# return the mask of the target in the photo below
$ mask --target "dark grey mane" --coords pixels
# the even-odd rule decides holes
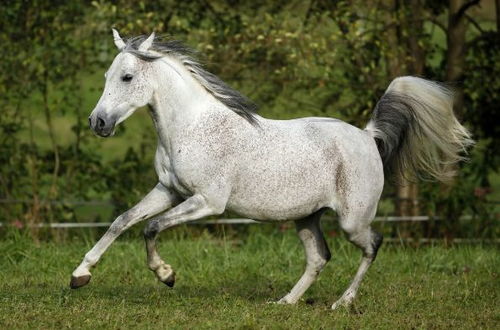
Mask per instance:
[[[175,40],[165,40],[155,39],[150,49],[162,55],[153,54],[139,51],[139,45],[147,38],[143,36],[139,36],[128,39],[123,52],[130,53],[145,61],[154,61],[166,55],[170,55],[175,56],[204,88],[218,100],[230,109],[253,124],[258,125],[255,115],[257,107],[253,102],[243,95],[230,87],[217,76],[205,70],[199,62],[194,57],[195,52],[183,43]]]

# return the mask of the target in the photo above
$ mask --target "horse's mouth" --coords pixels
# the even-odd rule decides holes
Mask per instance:
[[[115,133],[115,131],[114,126],[111,130],[107,130],[103,131],[104,130],[98,130],[92,129],[96,135],[98,135],[100,137],[106,138],[114,135]]]
[[[105,138],[109,137],[113,135],[112,133],[95,133],[99,136]]]

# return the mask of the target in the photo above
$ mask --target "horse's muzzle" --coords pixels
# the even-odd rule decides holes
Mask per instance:
[[[109,118],[104,114],[98,114],[96,115],[91,115],[89,118],[89,125],[92,130],[98,135],[102,137],[109,137],[113,132],[115,126],[116,120]]]

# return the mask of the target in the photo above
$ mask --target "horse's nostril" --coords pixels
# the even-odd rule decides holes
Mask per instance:
[[[91,117],[88,117],[89,128],[90,127],[92,127],[91,121]]]
[[[97,120],[97,127],[99,128],[103,128],[105,126],[105,122],[102,118],[98,117]]]

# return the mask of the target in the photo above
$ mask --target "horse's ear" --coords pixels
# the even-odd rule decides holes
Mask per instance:
[[[118,31],[113,28],[113,30],[112,28],[114,42],[116,46],[120,51],[125,47],[125,43],[120,36],[118,32]]]
[[[142,42],[138,48],[138,50],[142,52],[146,52],[152,45],[155,37],[155,33],[153,31],[152,33],[146,40]]]

